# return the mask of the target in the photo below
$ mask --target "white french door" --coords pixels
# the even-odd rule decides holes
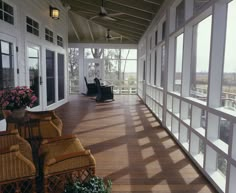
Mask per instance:
[[[14,87],[18,84],[17,73],[17,59],[16,61],[17,56],[17,52],[15,51],[16,45],[16,38],[13,37],[6,34],[0,33],[0,90],[2,90],[8,88]],[[6,129],[6,122],[4,118],[1,109],[0,112],[0,131],[2,131]]]
[[[28,86],[32,89],[34,93],[37,97],[38,99],[31,110],[35,111],[42,110],[43,108],[43,102],[42,98],[43,94],[42,83],[42,69],[41,64],[40,47],[35,45],[29,44],[28,43],[27,50],[27,71],[26,69],[27,75],[27,86]]]

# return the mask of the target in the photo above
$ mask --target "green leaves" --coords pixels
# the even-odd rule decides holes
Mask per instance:
[[[81,181],[72,182],[68,183],[65,187],[65,193],[111,193],[112,188],[112,184],[111,180],[107,180],[106,183],[102,178],[98,177],[95,177],[91,178],[87,181],[83,183],[79,182]]]

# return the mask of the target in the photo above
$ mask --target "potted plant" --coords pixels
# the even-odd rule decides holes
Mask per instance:
[[[102,178],[98,177],[93,177],[88,180],[89,181],[83,182],[83,183],[79,181],[73,182],[69,182],[65,187],[65,193],[111,193],[112,185],[111,179],[106,181]]]
[[[7,89],[0,91],[0,106],[2,110],[8,110],[12,111],[12,116],[14,116],[17,118],[21,118],[23,115],[24,117],[25,108],[28,107],[33,107],[33,104],[36,102],[37,98],[33,93],[33,91],[29,88],[25,86],[20,87],[19,85],[18,87],[11,89]]]

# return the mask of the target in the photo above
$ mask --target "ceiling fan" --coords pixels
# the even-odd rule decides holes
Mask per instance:
[[[120,39],[122,42],[122,36],[113,37],[111,34],[111,31],[108,27],[106,34],[105,38],[106,38],[107,41],[111,40]]]
[[[125,14],[121,12],[117,13],[109,14],[106,10],[104,6],[104,0],[102,0],[102,5],[100,7],[100,12],[96,15],[90,18],[90,20],[97,19],[95,18],[100,18],[106,20],[112,21],[116,21],[118,20],[112,17],[121,15]]]

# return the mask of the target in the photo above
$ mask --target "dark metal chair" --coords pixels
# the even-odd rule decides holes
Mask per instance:
[[[106,100],[113,100],[114,98],[113,90],[113,86],[101,86],[100,82],[98,78],[95,78],[94,80],[97,87],[97,92],[96,101],[98,102],[102,102]]]
[[[97,87],[95,83],[89,83],[88,84],[87,79],[88,78],[84,77],[85,82],[87,87],[87,91],[86,95],[89,96],[95,96],[97,93]]]

